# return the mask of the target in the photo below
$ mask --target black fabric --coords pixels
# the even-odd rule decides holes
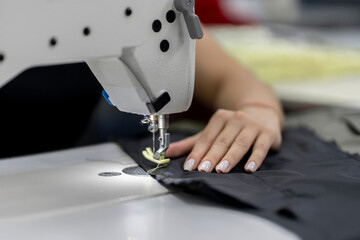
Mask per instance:
[[[84,130],[95,106],[101,95],[102,88],[85,63],[80,64],[74,64],[33,68],[26,71],[18,76],[0,89],[0,107],[1,111],[0,126],[1,137],[0,142],[1,149],[0,153],[0,157],[6,157],[33,153],[71,147],[75,145],[78,138]]]
[[[269,154],[260,169],[254,174],[244,172],[243,168],[244,160],[228,174],[224,175],[215,173],[191,172],[184,172],[182,168],[185,158],[176,159],[171,161],[166,168],[157,169],[154,173],[154,177],[166,186],[181,188],[227,204],[235,205],[243,210],[269,219],[293,231],[305,239],[360,239],[360,157],[356,155],[350,155],[340,150],[335,143],[327,143],[318,138],[311,131],[302,128],[298,129],[288,129],[283,132],[283,144],[279,152]],[[123,147],[146,171],[156,166],[141,156],[141,150],[152,143],[150,137],[142,140],[126,141],[119,142]],[[183,135],[172,134],[172,141],[186,137]]]

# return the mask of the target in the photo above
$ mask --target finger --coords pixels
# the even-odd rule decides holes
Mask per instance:
[[[219,161],[220,161],[227,152],[231,146],[236,137],[239,133],[242,127],[242,124],[235,120],[230,120],[226,125],[222,132],[219,135],[214,142],[205,156],[201,161],[198,167],[198,170],[201,171],[211,172]]]
[[[249,158],[244,168],[248,172],[255,172],[261,165],[267,155],[267,154],[269,150],[272,145],[274,138],[272,135],[268,134],[261,134],[257,139],[253,147],[252,153]]]
[[[170,144],[168,149],[166,152],[166,157],[171,158],[176,158],[184,155],[190,152],[200,135],[200,133],[197,134],[192,136],[176,142]]]
[[[201,160],[205,155],[219,134],[223,129],[227,120],[232,115],[232,111],[223,110],[219,110],[213,115],[208,124],[200,135],[188,157],[184,165],[184,170],[191,171],[195,169],[198,165]]]
[[[216,167],[216,171],[219,173],[227,173],[235,166],[239,163],[239,162],[249,150],[259,134],[259,129],[255,127],[245,127],[239,134],[234,141],[228,152],[225,155],[221,161]]]
[[[271,147],[270,148],[271,150],[278,151],[281,145],[282,141],[282,139],[281,130],[278,130],[278,132],[277,130],[275,134],[274,132],[275,138],[273,139],[275,139]]]

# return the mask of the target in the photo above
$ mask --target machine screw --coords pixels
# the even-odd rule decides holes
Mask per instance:
[[[170,46],[169,42],[167,40],[163,40],[162,42],[161,40],[160,47],[161,51],[163,52],[167,52],[169,50]]]
[[[55,37],[52,37],[49,42],[49,44],[52,48],[53,47],[57,44],[57,41]]]
[[[169,23],[173,23],[175,21],[176,17],[176,13],[172,10],[171,10],[167,12],[166,17],[166,18]]]
[[[162,26],[162,24],[160,20],[155,20],[152,25],[152,28],[154,32],[159,32],[161,30]]]
[[[84,37],[85,36],[91,35],[90,34],[91,32],[89,27],[85,27],[83,30]]]
[[[125,14],[128,18],[132,13],[132,10],[129,6],[127,9],[126,7]]]

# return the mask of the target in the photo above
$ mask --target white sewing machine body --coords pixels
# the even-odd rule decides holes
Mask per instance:
[[[156,113],[149,111],[146,103],[153,101],[166,91],[172,99],[155,114],[169,114],[187,110],[192,100],[195,65],[195,41],[190,38],[183,14],[177,11],[174,6],[174,0],[158,0],[154,1],[142,0],[105,0],[100,2],[96,0],[65,0],[59,1],[37,0],[30,1],[22,0],[0,0],[0,86],[4,84],[26,69],[31,67],[55,64],[72,63],[86,61],[89,66],[110,97],[112,104],[122,111],[146,115]]]
[[[149,130],[154,134],[159,131],[159,149],[155,152],[155,136],[153,142],[154,161],[163,159],[170,142],[170,136],[167,132],[168,127],[168,114],[186,111],[191,104],[194,86],[195,64],[195,39],[203,36],[200,22],[194,11],[194,0],[158,0],[154,1],[142,0],[105,0],[100,2],[96,0],[67,0],[59,1],[37,0],[32,1],[20,0],[0,0],[0,87],[26,69],[36,66],[80,62],[85,61],[88,65],[104,89],[103,96],[121,111],[152,116],[148,118]]]

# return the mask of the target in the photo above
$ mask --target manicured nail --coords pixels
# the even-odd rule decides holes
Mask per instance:
[[[252,161],[253,162],[251,162],[247,165],[246,170],[248,170],[252,172],[255,172],[256,167],[256,163]]]
[[[203,171],[208,172],[210,170],[211,166],[211,162],[210,161],[206,161],[202,163],[199,168],[199,171]]]
[[[221,161],[216,167],[216,170],[221,172],[224,173],[225,173],[229,166],[229,162],[227,160],[223,160],[225,161]]]
[[[184,166],[184,170],[187,171],[192,171],[193,167],[195,163],[195,160],[194,159],[191,159],[187,160]]]

